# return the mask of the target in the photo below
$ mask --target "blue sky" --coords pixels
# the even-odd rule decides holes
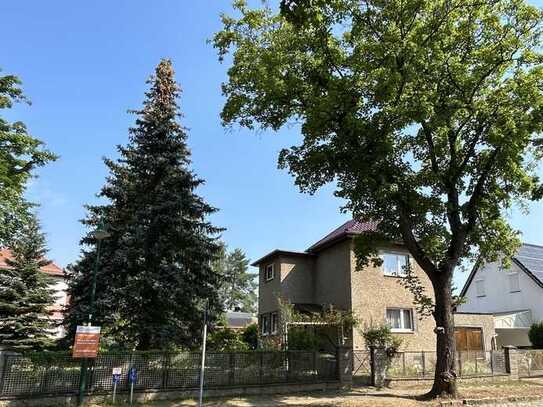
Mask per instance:
[[[230,10],[229,0],[175,1],[171,0],[55,1],[6,0],[0,3],[0,15],[4,16],[0,30],[2,38],[0,66],[4,73],[14,73],[23,80],[25,93],[33,101],[31,106],[19,105],[9,113],[9,119],[24,121],[35,136],[46,142],[49,149],[60,155],[58,161],[41,170],[29,189],[29,198],[41,204],[39,214],[48,238],[51,258],[63,267],[79,256],[79,240],[84,231],[79,222],[85,215],[84,204],[96,202],[95,195],[103,184],[106,171],[101,157],[117,157],[116,145],[127,143],[127,129],[135,119],[125,111],[140,107],[146,87],[145,80],[162,57],[173,59],[178,81],[184,90],[180,103],[185,116],[182,123],[190,129],[189,143],[193,154],[193,168],[207,183],[198,192],[221,211],[212,217],[214,224],[227,228],[222,237],[230,247],[241,247],[252,260],[275,248],[303,250],[323,235],[349,218],[340,212],[341,201],[334,197],[332,187],[324,188],[313,197],[299,193],[288,173],[277,169],[277,155],[280,149],[297,143],[299,136],[295,128],[273,133],[240,130],[226,131],[221,126],[219,115],[223,100],[219,86],[226,77],[227,66],[218,64],[214,49],[206,42],[220,27],[219,13]],[[543,236],[537,223],[543,214],[543,203],[532,205],[530,215],[515,211],[511,214],[511,223],[523,232],[525,241],[543,245]],[[455,281],[460,287],[466,276],[458,275]]]

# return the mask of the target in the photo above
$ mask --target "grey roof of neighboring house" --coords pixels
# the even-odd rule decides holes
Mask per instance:
[[[232,328],[242,328],[246,326],[256,322],[256,318],[253,314],[245,312],[231,311],[226,312],[226,317],[228,322],[228,326]]]
[[[541,287],[543,288],[543,246],[524,243],[519,249],[517,253],[512,257],[512,261]],[[473,268],[461,292],[460,296],[464,296],[474,277],[481,263],[478,261]]]

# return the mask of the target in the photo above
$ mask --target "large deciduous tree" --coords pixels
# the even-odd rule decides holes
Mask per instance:
[[[451,283],[454,271],[462,260],[479,253],[483,260],[495,260],[500,252],[510,257],[519,243],[518,235],[508,224],[505,212],[515,204],[541,198],[541,186],[536,173],[538,136],[543,127],[543,61],[540,49],[542,12],[520,0],[403,0],[399,1],[349,0],[283,0],[278,10],[266,5],[252,10],[242,1],[235,1],[238,17],[223,16],[224,28],[213,37],[221,61],[230,51],[234,55],[223,90],[226,100],[222,113],[223,123],[277,130],[289,122],[301,124],[303,142],[280,153],[279,166],[288,168],[303,191],[313,192],[326,183],[337,182],[337,195],[347,200],[347,207],[359,220],[379,220],[377,233],[361,237],[357,245],[359,265],[375,258],[375,247],[381,239],[401,240],[432,282],[435,299],[433,313],[436,323],[437,363],[431,395],[456,393],[455,349]]]
[[[50,278],[40,269],[51,262],[44,259],[47,252],[45,238],[35,217],[31,216],[26,223],[11,246],[11,253],[13,257],[7,259],[8,268],[0,269],[0,347],[17,351],[42,350],[52,345],[52,334],[55,324],[51,317],[51,309],[55,300]]]
[[[29,134],[25,124],[19,121],[11,122],[2,117],[0,110],[0,246],[9,246],[17,233],[26,221],[32,222],[29,210],[31,205],[24,199],[24,193],[33,168],[45,165],[48,162],[56,159],[55,155],[43,148],[43,143]],[[14,103],[28,101],[23,94],[19,78],[13,75],[0,75],[0,109],[11,109]]]
[[[110,174],[99,195],[107,203],[88,207],[89,215],[83,223],[92,228],[103,222],[111,236],[101,242],[101,257],[98,265],[96,303],[93,322],[102,325],[106,334],[121,346],[140,349],[164,349],[171,346],[193,346],[198,341],[204,303],[208,301],[211,314],[221,311],[217,291],[221,276],[214,272],[211,265],[219,250],[217,234],[222,230],[213,226],[206,218],[216,211],[194,191],[204,182],[190,170],[190,153],[185,129],[178,123],[180,114],[177,102],[180,91],[170,60],[162,60],[157,67],[141,110],[133,112],[137,115],[136,126],[130,129],[129,145],[119,146],[120,158],[116,161],[105,159]],[[79,261],[69,267],[71,304],[68,311],[67,324],[72,335],[76,325],[87,321],[92,274],[96,261],[95,237],[92,229],[82,241],[87,247]]]

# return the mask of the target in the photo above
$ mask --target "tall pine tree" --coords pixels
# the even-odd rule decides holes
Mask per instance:
[[[214,272],[211,266],[219,250],[217,234],[222,230],[213,226],[206,218],[216,210],[195,193],[195,189],[203,183],[190,169],[191,164],[186,131],[177,120],[180,116],[177,101],[181,90],[175,81],[173,68],[169,60],[161,60],[149,82],[150,86],[142,109],[134,112],[137,116],[135,127],[131,128],[129,142],[126,147],[119,146],[120,158],[116,161],[105,159],[110,174],[99,195],[106,200],[107,204],[88,207],[89,214],[84,223],[91,228],[103,222],[112,236],[102,242],[101,255],[98,271],[94,324],[102,325],[106,334],[120,345],[143,350],[165,348],[171,346],[194,346],[198,341],[204,303],[208,301],[211,312],[221,310],[216,289],[220,284],[220,276]],[[75,325],[85,322],[88,311],[91,276],[96,260],[95,241],[92,230],[81,242],[88,247],[79,261],[67,268],[71,279],[69,290],[72,300],[67,319],[68,328],[73,332]]]
[[[51,287],[51,282],[48,276],[40,270],[49,263],[45,258],[47,252],[45,238],[38,221],[35,217],[30,217],[11,249],[12,258],[7,258],[8,269],[0,269],[0,348],[18,351],[37,350],[42,350],[52,345],[51,331],[55,328],[55,323],[50,317],[51,313],[50,309],[54,302],[54,291]]]

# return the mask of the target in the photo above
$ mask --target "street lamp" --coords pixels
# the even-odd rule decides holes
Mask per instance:
[[[100,222],[93,234],[96,241],[96,258],[92,276],[92,280],[90,300],[90,305],[88,319],[88,325],[91,326],[94,313],[97,281],[97,275],[100,259],[101,242],[111,236],[110,234],[104,227],[103,222]],[[82,359],[80,378],[79,395],[79,406],[84,406],[84,395],[86,387],[87,369],[88,362],[86,357]]]

